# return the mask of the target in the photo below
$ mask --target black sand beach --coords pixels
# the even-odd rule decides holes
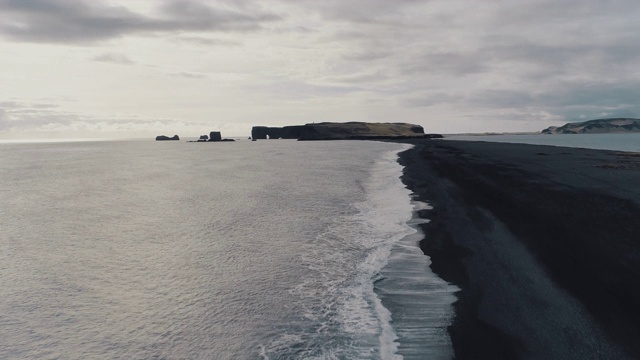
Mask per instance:
[[[420,248],[431,257],[433,270],[446,280],[460,286],[454,322],[449,329],[457,359],[605,359],[640,358],[640,154],[519,144],[438,140],[402,140],[416,147],[400,154],[400,162],[405,166],[403,180],[419,199],[432,205],[433,209],[424,211],[419,215],[432,221],[422,225],[425,236]]]

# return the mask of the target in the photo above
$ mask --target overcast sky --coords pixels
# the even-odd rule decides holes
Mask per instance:
[[[131,137],[179,134],[185,138],[220,129],[225,136],[248,136],[252,125],[277,126],[325,121],[407,122],[423,125],[426,131],[445,133],[502,131],[532,131],[567,122],[606,117],[640,117],[640,1],[634,0],[503,0],[216,0],[0,0],[0,139],[45,136],[86,137]]]

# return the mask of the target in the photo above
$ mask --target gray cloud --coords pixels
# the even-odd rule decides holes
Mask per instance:
[[[92,116],[85,116],[70,112],[57,109],[55,104],[43,103],[31,103],[12,101],[0,102],[0,131],[31,132],[62,132],[87,131],[91,132],[112,131],[118,132],[137,131],[147,131],[155,129],[160,129],[190,126],[198,126],[198,123],[189,124],[173,119],[159,119],[155,118],[145,119],[136,117],[122,118],[103,118]],[[207,124],[199,124],[204,128]]]
[[[393,55],[393,52],[385,49],[376,48],[378,49],[371,49],[363,50],[346,54],[343,55],[343,59],[351,61],[364,61],[366,62],[374,60],[384,59],[389,57]]]
[[[12,111],[7,111],[1,108],[0,110],[4,115],[0,119],[0,130],[28,129],[41,128],[44,126],[53,125],[69,125],[74,120],[78,118],[76,114],[66,113],[60,113],[48,111],[39,111],[36,109]]]
[[[21,106],[22,105],[18,102],[14,101],[0,101],[0,107],[5,108],[12,108]]]
[[[624,83],[609,84],[605,83],[565,83],[547,91],[525,90],[488,90],[466,97],[465,101],[481,107],[489,107],[493,106],[506,107],[545,106],[558,108],[565,107],[587,107],[591,106],[607,108],[635,106],[640,95],[640,81],[632,81]]]
[[[448,104],[458,102],[464,99],[460,96],[451,94],[441,93],[434,93],[430,94],[424,94],[419,97],[411,97],[407,99],[403,102],[405,106],[414,107],[426,107],[443,104]]]
[[[200,45],[199,51],[209,46],[242,46],[247,56],[237,68],[220,70],[242,74],[242,89],[272,96],[277,100],[299,100],[348,97],[360,104],[365,97],[419,112],[452,109],[450,117],[487,120],[496,118],[517,120],[564,119],[571,120],[608,115],[639,117],[640,75],[636,65],[640,62],[640,3],[636,0],[619,0],[613,3],[598,0],[570,1],[535,0],[482,2],[467,0],[323,0],[246,0],[188,1],[166,0],[158,3],[154,13],[137,13],[126,7],[109,5],[108,1],[52,0],[0,0],[0,36],[18,41],[58,43],[91,44],[133,34],[161,35],[190,50]],[[132,60],[115,52],[98,55],[91,60],[127,64]],[[172,67],[162,75],[196,79],[208,76]],[[6,105],[3,118],[18,119],[19,113]],[[265,30],[254,38],[245,38],[245,32]],[[203,61],[215,62],[213,50]],[[190,62],[189,69],[208,69]]]
[[[184,71],[186,72],[181,72],[172,74],[172,76],[187,78],[192,79],[203,79],[208,77],[206,74],[189,72]]]
[[[311,0],[284,0],[285,3],[293,3],[306,9],[321,14],[326,20],[339,21],[344,21],[350,23],[359,23],[363,24],[382,23],[402,25],[401,18],[401,11],[405,6],[421,4],[432,2],[432,0],[396,0],[392,1],[384,0],[352,0],[348,1],[338,0],[325,0],[321,1]]]
[[[376,84],[382,82],[389,81],[390,77],[381,71],[377,71],[372,73],[358,73],[341,76],[331,77],[327,78],[328,81],[333,82],[350,84],[354,84],[362,86],[366,84]]]
[[[261,10],[243,11],[229,7],[225,8],[208,6],[200,2],[184,0],[165,1],[159,9],[159,15],[155,17],[135,13],[122,6],[115,6],[99,1],[51,0],[0,0],[0,34],[10,39],[31,42],[88,44],[120,37],[129,34],[163,32],[253,31],[261,28],[263,24],[277,20],[278,16]]]
[[[393,49],[403,55],[394,55],[384,60],[389,69],[396,69],[396,77],[405,89],[400,102],[409,107],[427,107],[442,105],[477,114],[489,114],[489,118],[544,120],[548,118],[574,120],[611,116],[640,116],[640,106],[636,104],[640,94],[640,73],[636,70],[640,59],[640,49],[636,45],[640,40],[640,27],[635,19],[640,13],[640,2],[622,1],[614,7],[598,1],[576,3],[538,2],[521,2],[523,6],[498,6],[491,9],[479,7],[476,18],[459,14],[456,24],[438,31],[407,30],[405,34],[384,46],[361,40],[359,53],[365,54],[369,51],[374,54],[381,49]],[[369,63],[377,60],[373,57],[361,59]]]
[[[636,80],[634,81],[622,82],[613,84],[609,83],[579,84],[556,90],[556,92],[546,95],[541,106],[546,106],[551,107],[552,111],[569,119],[584,119],[606,117],[638,117],[640,114],[640,105],[637,100],[640,98],[640,81]]]
[[[324,85],[312,84],[304,82],[278,79],[272,79],[267,85],[251,86],[246,86],[247,91],[262,93],[268,93],[276,98],[288,100],[297,100],[315,98],[328,98],[342,96],[356,92],[367,91],[363,87],[348,85]]]
[[[68,125],[80,118],[77,114],[72,113],[59,110],[57,104],[48,102],[35,103],[16,101],[0,101],[0,130],[15,130],[40,128],[53,125],[55,126]]]
[[[408,96],[403,101],[404,105],[410,107],[428,107],[442,105],[446,105],[458,107],[472,111],[475,115],[468,117],[475,121],[497,119],[518,121],[535,120],[543,121],[551,119],[573,121],[609,117],[638,117],[640,113],[640,105],[637,101],[640,96],[640,80],[632,80],[613,83],[583,82],[564,82],[546,90],[541,90],[533,88],[521,88],[506,90],[490,89],[474,92],[453,91],[448,93],[435,91],[431,92],[424,92],[418,96]]]
[[[463,102],[478,109],[508,109],[514,113],[544,112],[571,121],[607,117],[638,117],[640,113],[640,104],[636,103],[640,95],[640,80],[624,83],[614,84],[598,83],[590,84],[570,83],[564,84],[544,92],[517,90],[508,91],[504,90],[486,91],[464,98]]]
[[[430,74],[441,73],[450,74],[460,76],[470,74],[486,72],[490,69],[490,62],[482,59],[476,54],[470,54],[450,52],[448,53],[433,53],[425,54],[421,57],[414,58],[402,65],[401,72],[407,75],[412,75],[418,73],[426,73]]]
[[[136,63],[123,54],[115,53],[106,53],[93,57],[92,60],[100,62],[105,62],[119,64],[128,65]]]
[[[211,46],[238,46],[242,44],[242,42],[235,40],[236,41],[231,40],[219,39],[202,37],[194,36],[179,36],[174,39],[179,42],[185,42],[202,45]]]

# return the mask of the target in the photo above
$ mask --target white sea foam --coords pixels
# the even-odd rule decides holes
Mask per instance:
[[[348,333],[359,334],[370,332],[378,334],[380,359],[402,359],[397,353],[397,337],[391,324],[392,320],[390,311],[384,307],[381,301],[374,291],[374,281],[379,276],[379,272],[387,263],[393,244],[408,235],[416,231],[407,225],[412,216],[412,207],[410,201],[410,193],[401,182],[402,167],[397,162],[398,151],[389,151],[371,167],[371,176],[363,186],[367,195],[367,200],[357,205],[360,211],[355,217],[359,218],[359,240],[370,249],[364,260],[357,265],[358,272],[353,285],[346,290],[351,294],[339,309],[344,331]]]
[[[400,179],[402,168],[397,162],[397,153],[410,147],[395,145],[395,149],[387,151],[380,157],[366,166],[367,175],[358,179],[361,193],[357,196],[360,200],[350,204],[351,209],[336,217],[326,226],[325,230],[317,234],[313,244],[302,259],[311,273],[289,292],[292,296],[304,299],[305,308],[302,314],[304,319],[315,325],[315,333],[306,335],[311,338],[317,336],[317,348],[297,349],[300,359],[325,359],[353,358],[398,360],[403,358],[397,354],[398,338],[393,329],[391,312],[385,308],[374,290],[374,282],[379,278],[379,272],[387,262],[393,245],[406,236],[416,232],[406,224],[411,219],[413,207],[410,201],[410,192],[405,188]],[[285,345],[295,349],[297,341],[290,341],[291,333],[287,333],[277,342],[272,343],[266,353],[279,353],[278,349]]]
[[[382,280],[376,283],[376,291],[381,294],[382,303],[386,305],[397,319],[394,323],[394,330],[398,335],[400,344],[396,350],[405,360],[416,359],[449,359],[453,357],[453,351],[447,329],[451,322],[453,315],[453,303],[456,299],[454,295],[459,289],[436,276],[429,267],[431,263],[430,258],[424,255],[418,244],[424,236],[417,226],[423,223],[429,223],[429,219],[423,219],[417,216],[418,211],[432,208],[429,204],[418,201],[412,201],[415,216],[407,223],[416,229],[416,233],[408,235],[393,245],[388,263],[381,271]]]

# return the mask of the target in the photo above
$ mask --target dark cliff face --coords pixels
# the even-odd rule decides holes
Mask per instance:
[[[252,139],[281,139],[316,140],[336,140],[359,139],[386,139],[420,137],[426,137],[422,126],[412,124],[400,123],[372,123],[358,122],[336,123],[325,122],[302,125],[279,127],[271,127],[257,126],[252,128]]]
[[[640,132],[640,119],[626,118],[611,118],[609,119],[599,119],[582,122],[568,123],[560,127],[550,127],[542,131],[542,134],[564,134],[613,133]]]
[[[311,130],[305,125],[295,125],[297,126],[274,127],[256,126],[252,128],[252,133],[251,135],[252,139],[298,139],[306,133]]]

